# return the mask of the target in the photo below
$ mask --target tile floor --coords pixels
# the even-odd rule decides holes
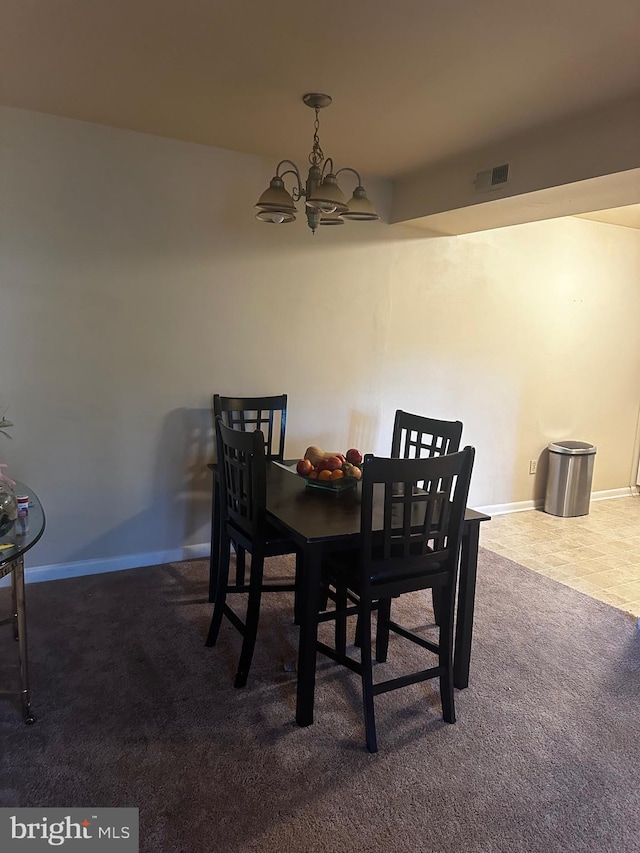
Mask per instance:
[[[589,515],[575,518],[561,518],[536,510],[501,515],[482,525],[480,543],[484,547],[602,601],[606,602],[640,618],[640,495],[592,502]]]

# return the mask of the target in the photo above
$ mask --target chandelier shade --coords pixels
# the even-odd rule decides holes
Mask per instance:
[[[336,176],[330,172],[325,177],[320,185],[315,188],[307,199],[306,203],[308,208],[319,210],[324,213],[332,213],[336,212],[340,214],[344,213],[348,208],[346,199],[337,182]]]
[[[347,209],[342,215],[345,219],[349,219],[353,221],[371,221],[380,219],[372,203],[367,196],[363,186],[358,186],[354,191],[352,198],[347,205]]]
[[[279,224],[294,221],[297,210],[292,197],[284,186],[282,178],[276,175],[272,178],[269,188],[263,192],[255,207],[258,211],[256,216],[259,220]]]
[[[268,188],[261,195],[256,206],[258,220],[276,224],[288,223],[295,220],[297,211],[295,203],[304,198],[307,223],[314,235],[318,225],[344,224],[344,220],[361,221],[371,221],[380,219],[362,185],[359,173],[350,167],[344,167],[334,172],[333,160],[325,157],[320,145],[319,134],[319,110],[329,105],[332,99],[329,95],[318,93],[308,93],[303,96],[304,103],[315,110],[313,149],[309,155],[310,168],[304,186],[300,170],[292,160],[281,160]],[[349,203],[338,183],[338,175],[342,172],[354,173],[358,184]],[[296,180],[291,194],[285,188],[284,179],[286,175],[293,175]]]
[[[322,215],[319,221],[320,226],[335,225],[345,225],[345,220],[341,215],[336,212],[333,213]]]

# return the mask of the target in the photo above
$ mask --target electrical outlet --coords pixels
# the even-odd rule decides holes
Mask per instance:
[[[532,474],[530,475],[536,474],[537,470],[537,460],[530,460],[529,465],[529,474]]]

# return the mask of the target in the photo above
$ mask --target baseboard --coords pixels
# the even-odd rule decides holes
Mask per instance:
[[[29,567],[25,568],[25,583],[34,583],[73,577],[119,571],[174,562],[208,558],[210,553],[210,542],[168,550],[100,559]],[[478,511],[493,516],[542,508],[544,503],[542,499],[474,507]],[[591,496],[591,501],[597,501],[631,496],[639,493],[632,487],[594,492]],[[9,585],[11,577],[7,576],[0,580],[0,588]]]
[[[593,492],[591,493],[591,501],[596,501],[612,499],[622,497],[634,496],[638,494],[637,488],[631,487],[624,488]]]
[[[480,512],[493,516],[542,508],[544,504],[544,499],[523,501],[478,507],[474,506],[473,508]],[[591,501],[598,501],[633,496],[638,494],[638,490],[633,487],[622,488],[592,492],[591,497]]]
[[[210,543],[195,544],[174,549],[108,558],[38,566],[25,566],[25,583],[35,583],[73,577],[119,571],[174,562],[197,559],[208,558],[210,553]],[[0,587],[8,586],[10,582],[10,575],[0,580]]]

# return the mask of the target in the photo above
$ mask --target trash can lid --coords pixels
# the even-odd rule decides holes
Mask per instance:
[[[597,449],[595,445],[585,442],[568,440],[548,444],[548,451],[566,455],[591,455],[595,454]]]

